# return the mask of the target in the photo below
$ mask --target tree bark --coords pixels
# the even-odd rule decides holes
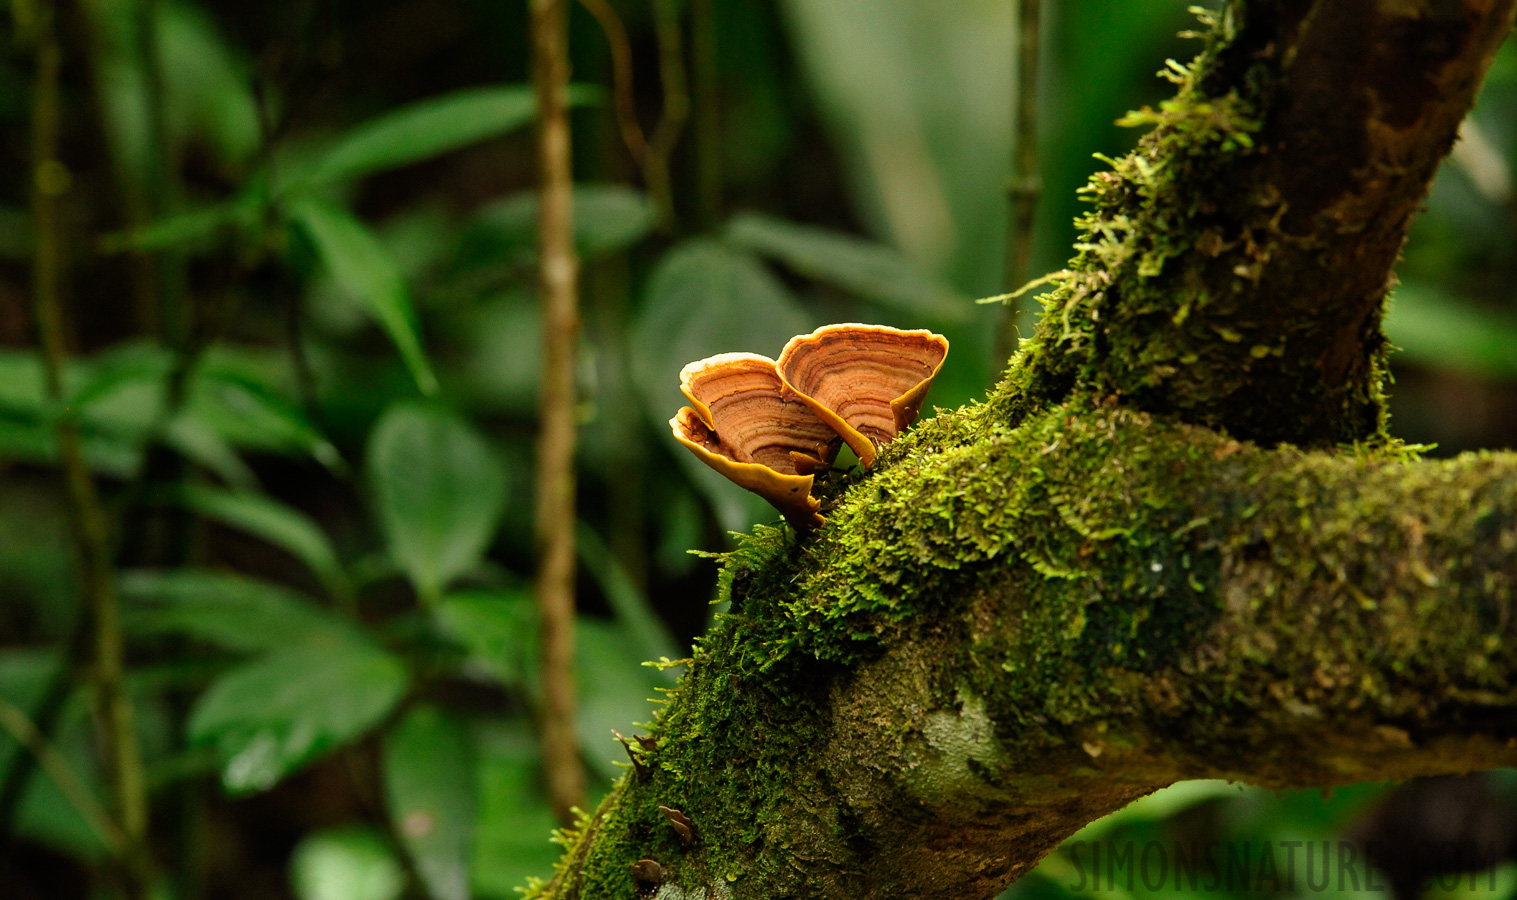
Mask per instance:
[[[1174,100],[1137,116],[1158,125],[1137,150],[1091,181],[1096,210],[1041,323],[988,402],[938,416],[888,447],[874,466],[823,500],[829,524],[809,536],[761,527],[724,561],[722,584],[732,610],[704,639],[632,771],[571,835],[557,876],[535,895],[560,898],[990,898],[1084,824],[1181,778],[1218,777],[1283,788],[1517,765],[1517,454],[1468,455],[1451,461],[1420,461],[1384,434],[1380,311],[1405,228],[1513,16],[1514,0],[1282,0],[1228,7]]]

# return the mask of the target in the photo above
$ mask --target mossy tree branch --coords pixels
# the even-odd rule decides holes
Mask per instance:
[[[1439,161],[1449,150],[1495,50],[1512,27],[1512,0],[1429,2],[1279,0],[1230,5],[1220,14],[1208,48],[1191,71],[1171,73],[1182,85],[1176,99],[1129,117],[1132,124],[1156,124],[1137,150],[1094,179],[1087,190],[1096,207],[1070,276],[1050,300],[1049,311],[1061,325],[1044,345],[1056,352],[1041,366],[1059,382],[1092,384],[1153,412],[1170,412],[1253,440],[1320,446],[1369,438],[1381,429],[1384,342],[1379,323],[1393,263]]]
[[[1138,150],[1092,181],[1096,204],[1078,254],[1038,328],[988,402],[938,416],[888,447],[869,473],[854,476],[823,501],[829,524],[808,536],[761,528],[725,561],[722,584],[732,610],[704,640],[632,771],[572,835],[558,875],[537,896],[700,898],[991,897],[1079,827],[1145,793],[1186,777],[1223,777],[1284,788],[1517,765],[1517,454],[1495,454],[1417,461],[1383,433],[1379,312],[1405,226],[1513,13],[1513,0],[1410,3],[1263,1],[1228,8],[1174,101],[1141,116],[1159,124]],[[692,823],[687,842],[667,810]]]

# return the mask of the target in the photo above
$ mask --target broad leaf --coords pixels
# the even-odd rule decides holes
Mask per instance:
[[[968,299],[934,277],[900,251],[882,243],[819,227],[803,225],[764,215],[749,213],[735,216],[726,229],[726,237],[733,243],[781,262],[795,272],[903,312],[941,320],[960,321],[972,310]]]
[[[475,769],[470,736],[461,724],[438,709],[424,706],[415,708],[385,736],[383,765],[384,785],[392,827],[410,855],[417,872],[432,900],[469,900],[469,866],[475,810]]]
[[[287,203],[286,212],[307,236],[336,283],[364,306],[391,338],[419,388],[425,394],[436,393],[437,382],[425,353],[416,316],[404,278],[396,261],[374,233],[348,211],[332,203],[310,196],[304,196]]]
[[[479,779],[478,784],[479,807],[475,827],[471,884],[477,896],[504,900],[519,897],[518,887],[529,877],[549,876],[562,850],[548,839],[556,823],[544,793],[538,743],[524,726],[498,721],[483,733],[478,758]]]
[[[367,450],[367,476],[392,557],[402,566],[423,599],[436,600],[448,583],[476,566],[493,537],[504,506],[506,482],[502,467],[487,443],[461,419],[436,407],[406,402],[390,407],[375,426]]]
[[[314,182],[350,179],[413,163],[521,128],[533,122],[536,107],[532,88],[526,84],[469,89],[417,102],[378,117],[353,129],[316,163],[309,177]],[[598,95],[593,89],[575,86],[569,89],[570,105],[588,103]]]
[[[238,794],[265,790],[310,761],[355,740],[379,723],[397,704],[406,691],[409,679],[405,667],[391,655],[355,641],[319,647],[301,647],[280,651],[236,667],[217,679],[200,697],[190,713],[188,728],[192,744],[215,747],[223,759],[222,782],[227,790]]]
[[[580,561],[590,573],[607,599],[624,631],[632,640],[634,652],[645,660],[677,657],[679,653],[672,637],[645,594],[630,578],[608,546],[592,528],[581,521],[576,530],[576,542]]]
[[[223,524],[259,538],[288,552],[305,564],[334,596],[345,597],[352,587],[326,534],[303,512],[260,494],[231,492],[198,485],[187,485],[174,495],[174,499],[185,507]]]
[[[642,665],[644,660],[629,632],[623,627],[582,616],[576,622],[577,724],[581,746],[586,760],[593,770],[607,779],[614,779],[624,771],[617,764],[626,762],[625,752],[614,740],[612,730],[630,736],[637,723],[651,721],[658,688],[671,688],[675,680],[667,673]]]
[[[371,827],[352,826],[318,832],[305,837],[294,851],[291,862],[291,880],[295,896],[300,900],[398,900],[405,891],[405,872],[384,837]]]
[[[361,635],[351,623],[321,608],[294,591],[272,583],[226,573],[192,569],[178,569],[161,571],[139,570],[123,573],[119,586],[126,603],[122,621],[129,632],[139,635],[183,634],[236,651],[275,651],[303,646],[316,647],[362,643]]]
[[[531,662],[536,633],[536,616],[530,595],[525,591],[494,591],[477,590],[451,593],[436,607],[436,617],[443,630],[470,653],[474,662],[495,679],[506,685],[526,684],[532,679]]]

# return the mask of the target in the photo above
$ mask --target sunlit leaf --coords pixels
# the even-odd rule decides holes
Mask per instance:
[[[736,215],[726,228],[726,237],[733,243],[779,261],[797,273],[831,285],[899,311],[940,320],[960,320],[970,311],[969,300],[936,278],[895,248],[878,242],[826,229],[753,213]]]
[[[366,307],[393,341],[421,391],[429,395],[436,391],[437,383],[424,349],[416,316],[404,278],[395,260],[373,232],[348,211],[332,203],[310,196],[305,196],[287,203],[286,212],[308,237],[322,261],[339,286]]]
[[[469,866],[475,810],[475,769],[469,733],[460,723],[435,707],[420,706],[409,712],[384,738],[383,780],[392,827],[410,855],[431,900],[469,900]]]
[[[345,596],[350,590],[348,578],[328,537],[315,522],[302,512],[261,494],[237,493],[199,485],[185,485],[172,498],[185,507],[223,524],[259,538],[286,551],[304,563],[335,596]]]
[[[434,601],[448,583],[477,565],[493,537],[505,502],[505,475],[498,460],[486,442],[461,419],[437,407],[404,402],[389,408],[372,431],[367,452],[367,476],[392,557],[401,565],[422,597]]]
[[[356,739],[378,724],[404,695],[410,678],[404,666],[390,654],[354,641],[318,647],[300,647],[278,651],[239,666],[222,675],[199,697],[190,714],[187,728],[193,744],[215,747],[223,760],[222,783],[230,793],[261,792],[309,762]]]
[[[301,646],[317,647],[360,642],[361,636],[354,626],[290,589],[268,582],[221,572],[185,568],[170,570],[136,570],[123,573],[119,586],[126,604],[122,620],[132,634],[149,635],[173,634],[190,636],[236,651],[272,651]]]
[[[357,178],[383,170],[410,164],[524,127],[534,121],[535,101],[532,88],[524,84],[469,89],[412,103],[355,127],[314,165],[309,177],[313,181],[330,181]],[[571,85],[568,98],[571,105],[589,103],[599,95],[594,89]]]
[[[398,900],[405,890],[405,873],[387,841],[373,828],[353,826],[317,832],[306,836],[295,849],[291,861],[291,880],[295,896],[300,900]]]

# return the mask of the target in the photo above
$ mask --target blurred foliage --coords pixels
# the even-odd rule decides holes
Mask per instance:
[[[72,346],[62,409],[49,400],[26,306],[33,230],[23,178],[0,187],[0,698],[41,725],[60,758],[95,797],[107,797],[59,470],[58,422],[74,422],[113,519],[131,694],[152,797],[161,897],[344,900],[504,898],[555,860],[532,720],[537,699],[531,541],[532,448],[539,361],[525,3],[468,0],[262,5],[209,0],[97,0],[56,9],[64,48],[62,237]],[[719,351],[777,353],[789,337],[830,321],[871,321],[943,331],[955,345],[931,401],[948,408],[980,396],[998,367],[990,357],[996,311],[968,300],[1001,290],[1014,66],[1014,4],[997,0],[928,4],[903,0],[719,0],[712,19],[684,18],[718,48],[716,70],[688,73],[715,129],[693,128],[674,149],[674,221],[661,223],[620,140],[606,37],[582,9],[573,12],[576,243],[585,265],[581,371],[579,727],[597,796],[622,769],[610,731],[633,732],[674,677],[641,661],[682,655],[709,620],[715,572],[685,550],[724,548],[724,534],[776,518],[772,510],[676,450],[667,434],[682,364]],[[1406,436],[1456,449],[1517,443],[1517,230],[1517,50],[1508,44],[1409,244],[1390,318]],[[1154,70],[1187,54],[1185,0],[1068,0],[1047,9],[1040,146],[1044,193],[1033,243],[1039,272],[1063,265],[1093,153],[1121,154],[1136,138],[1113,122],[1166,93]],[[0,876],[8,898],[110,896],[108,848],[65,790],[0,732]],[[1384,788],[1364,785],[1325,798],[1200,783],[1179,785],[1092,826],[1076,840],[1332,838]],[[20,28],[9,28],[0,73],[7,170],[27,172],[32,57]],[[634,56],[635,109],[650,123],[663,100],[650,4],[617,0]],[[1033,897],[1079,894],[1073,843],[1008,892]],[[1517,874],[1509,865],[1486,898],[1513,897]],[[715,178],[719,197],[698,199],[698,178]]]

